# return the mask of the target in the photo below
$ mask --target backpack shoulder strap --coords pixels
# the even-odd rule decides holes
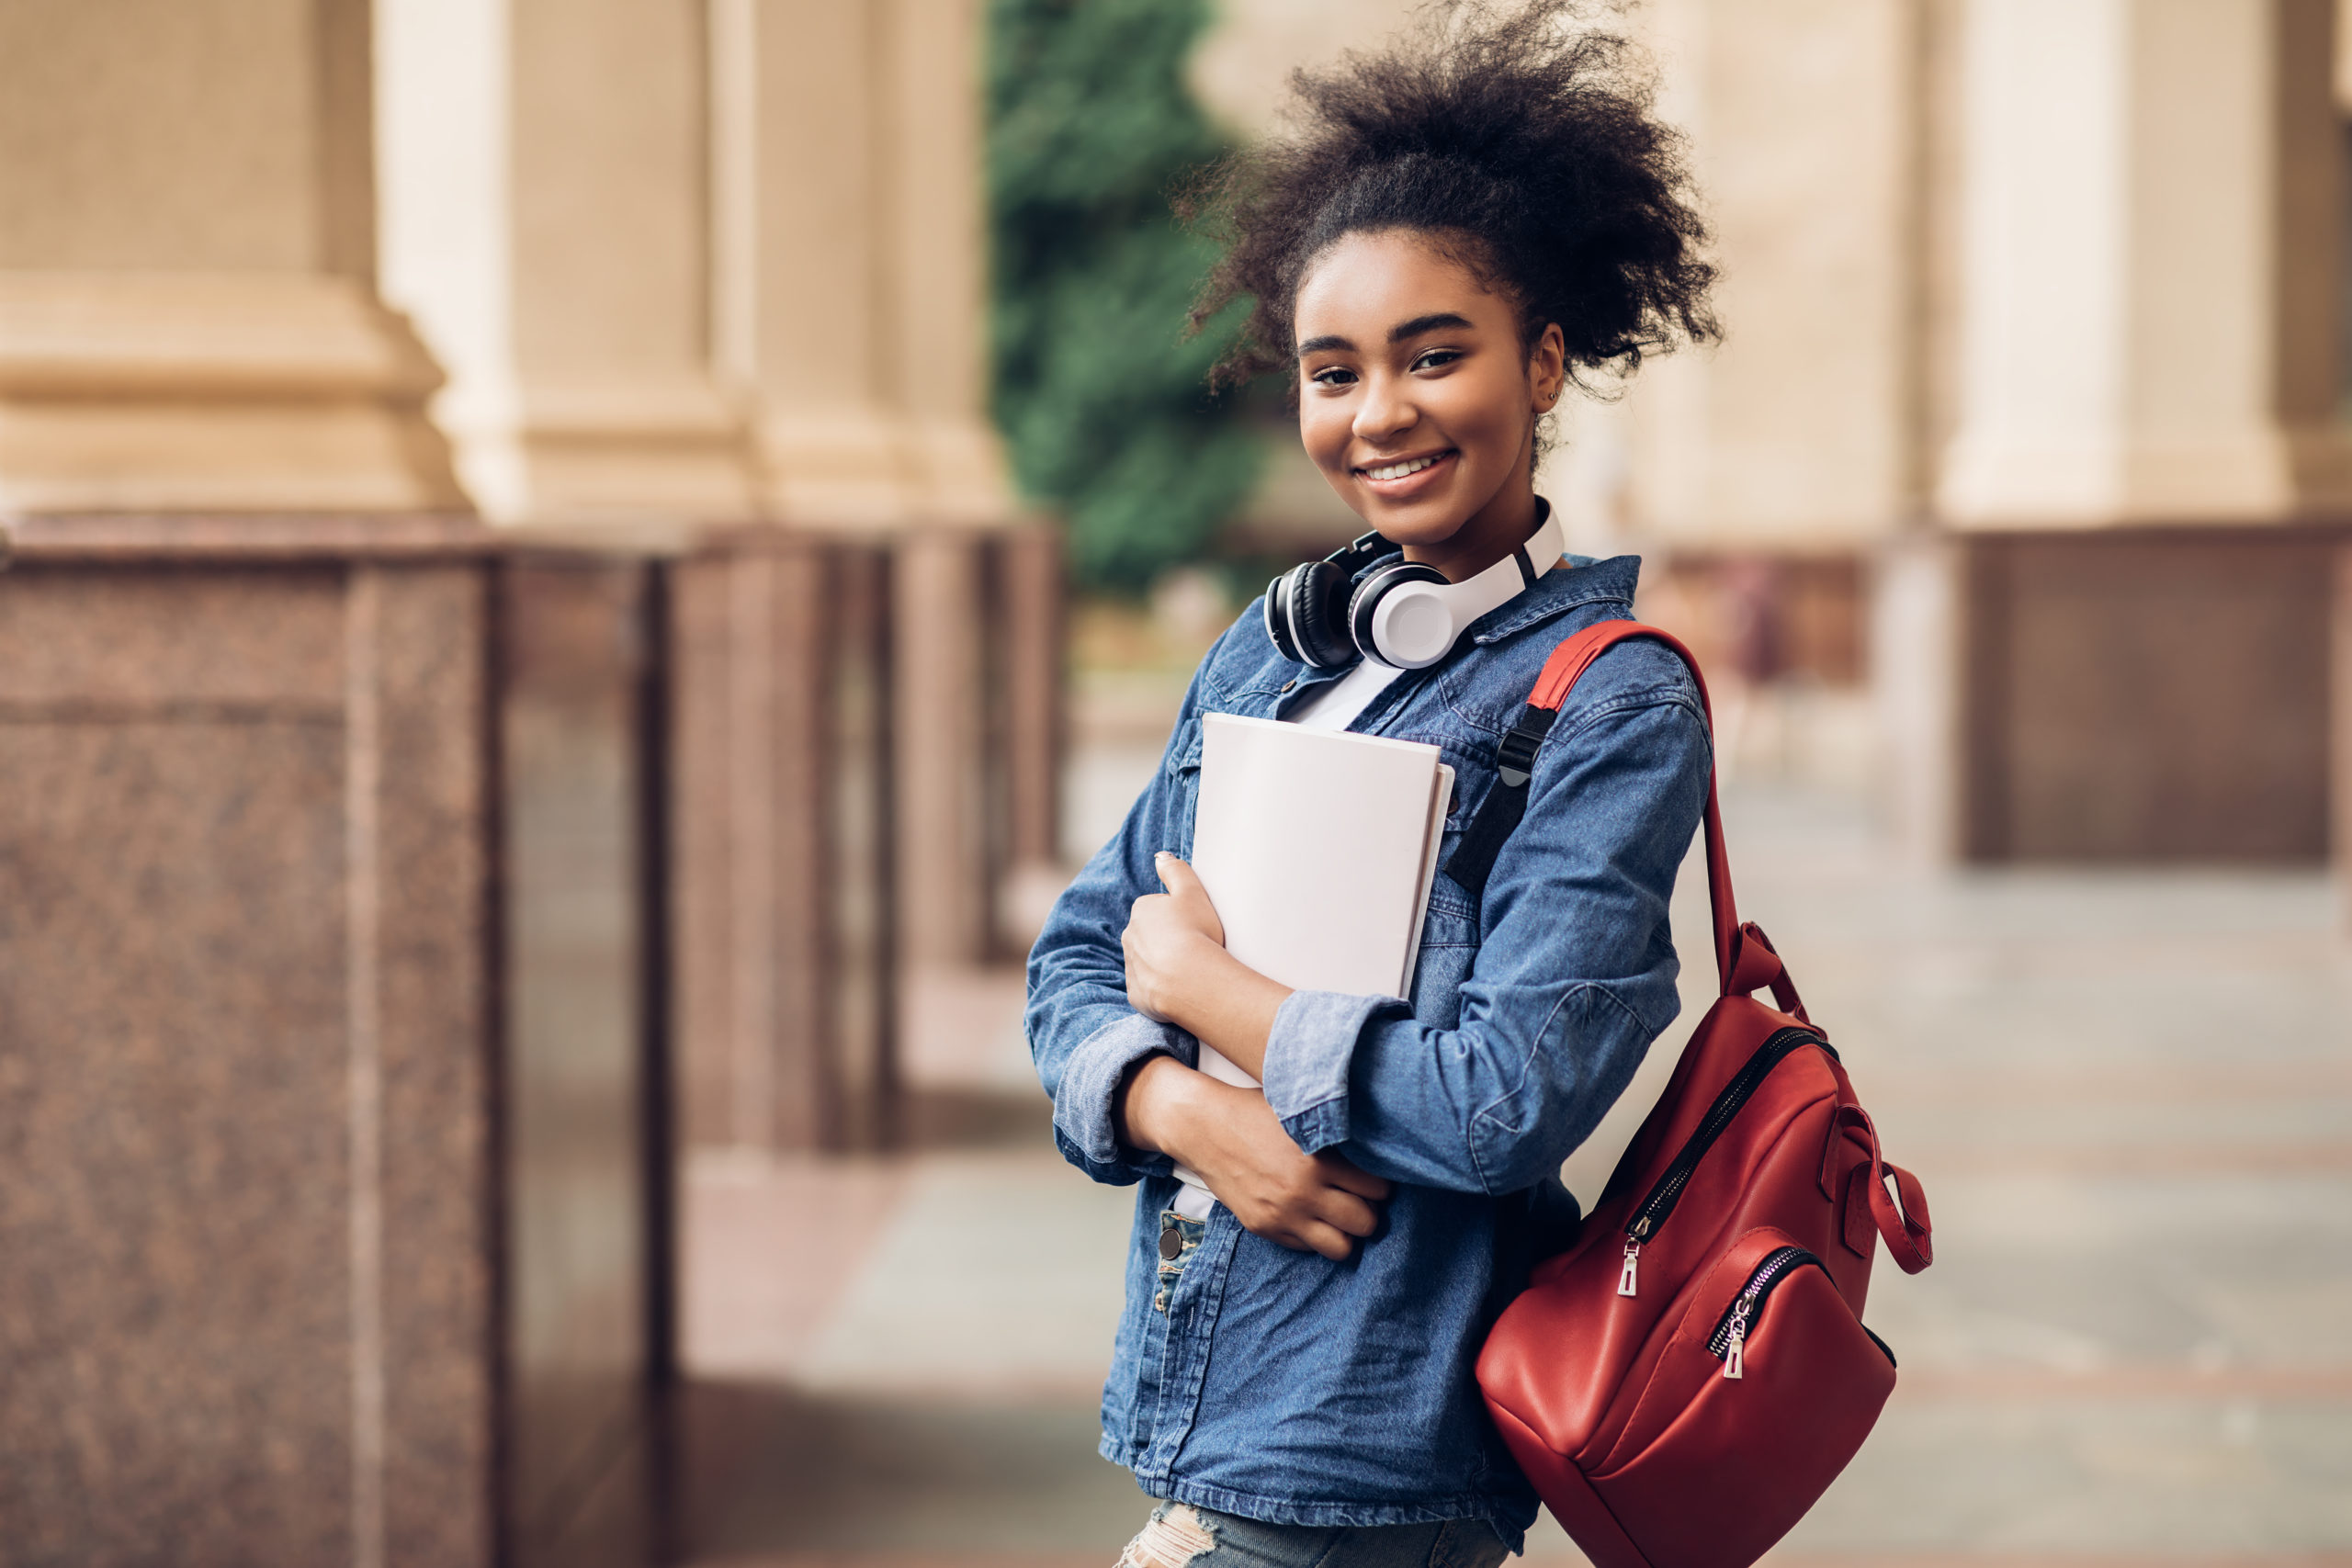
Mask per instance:
[[[1712,718],[1704,680],[1693,654],[1675,637],[1661,630],[1629,619],[1599,622],[1562,640],[1547,660],[1520,716],[1499,746],[1497,782],[1442,870],[1475,898],[1480,897],[1503,844],[1524,816],[1536,754],[1576,682],[1604,650],[1623,640],[1639,637],[1659,641],[1681,659],[1691,673],[1711,728]],[[1771,985],[1785,1011],[1804,1016],[1781,965],[1760,931],[1743,931],[1737,917],[1712,769],[1703,819],[1716,960],[1723,995]]]

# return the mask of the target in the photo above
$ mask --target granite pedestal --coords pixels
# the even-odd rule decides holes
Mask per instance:
[[[113,518],[17,519],[14,564],[0,581],[0,1562],[12,1565],[645,1562],[654,1547],[653,1391],[666,1334],[660,956],[653,751],[656,574],[645,562],[500,551],[469,521],[433,518]]]
[[[2343,530],[2319,525],[2128,528],[2036,534],[1942,534],[1892,551],[1881,574],[1873,670],[1896,752],[1892,802],[1912,844],[1930,860],[2315,864],[2328,854],[2331,580]]]

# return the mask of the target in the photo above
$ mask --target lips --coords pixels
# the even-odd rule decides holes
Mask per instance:
[[[1360,481],[1384,499],[1406,499],[1438,481],[1449,469],[1460,454],[1453,448],[1357,466],[1354,471]]]

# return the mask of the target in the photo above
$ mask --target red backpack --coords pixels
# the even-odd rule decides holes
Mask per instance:
[[[1896,1381],[1894,1353],[1860,1323],[1876,1240],[1883,1236],[1899,1267],[1915,1273],[1931,1262],[1931,1219],[1917,1179],[1883,1160],[1874,1129],[1825,1033],[1811,1022],[1783,964],[1758,927],[1737,920],[1713,780],[1703,821],[1721,996],[1694,1032],[1666,1089],[1620,1162],[1570,1250],[1543,1262],[1488,1336],[1476,1371],[1494,1422],[1544,1502],[1597,1568],[1746,1568],[1797,1522],[1860,1447]],[[1660,640],[1700,674],[1690,652],[1670,636],[1634,622],[1603,622],[1568,638],[1553,652],[1503,752],[1501,782],[1447,869],[1479,884],[1523,808],[1533,751],[1577,678],[1602,650],[1629,637]],[[1751,995],[1769,987],[1775,1007]]]

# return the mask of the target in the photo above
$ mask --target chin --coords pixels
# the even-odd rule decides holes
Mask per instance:
[[[1402,508],[1388,508],[1375,502],[1357,509],[1370,525],[1398,546],[1428,547],[1443,543],[1458,533],[1467,521],[1469,513],[1461,507],[1430,502]]]
[[[1400,547],[1430,547],[1443,544],[1459,532],[1463,525],[1459,519],[1438,524],[1409,525],[1400,522],[1383,522],[1375,520],[1371,524],[1385,538]]]

